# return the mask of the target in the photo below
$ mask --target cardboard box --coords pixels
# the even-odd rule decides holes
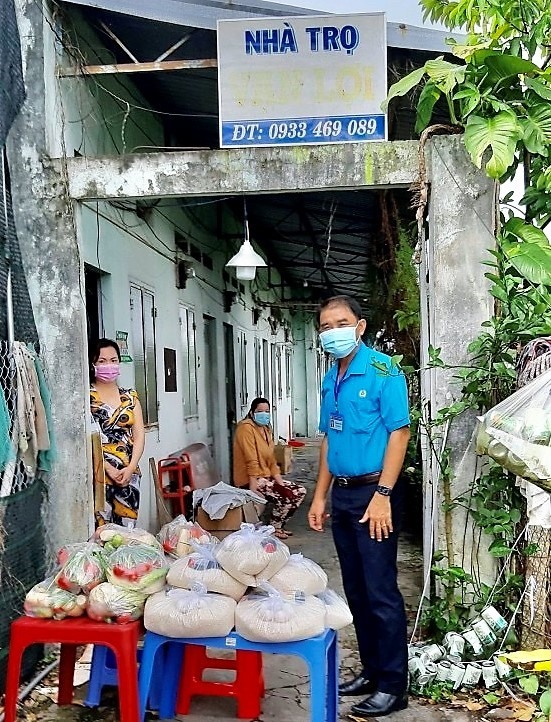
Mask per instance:
[[[212,520],[204,510],[200,507],[197,508],[195,520],[205,531],[208,531],[219,539],[223,538],[234,531],[239,530],[241,523],[245,522],[252,523],[257,523],[259,520],[258,512],[253,502],[249,502],[242,506],[228,510],[223,518],[218,520]]]
[[[289,473],[292,465],[293,451],[292,447],[282,444],[278,444],[274,446],[274,453],[276,461],[280,468],[282,476]]]

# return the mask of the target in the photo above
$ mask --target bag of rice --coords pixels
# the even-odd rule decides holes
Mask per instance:
[[[146,601],[144,616],[144,625],[146,629],[155,633],[176,638],[213,636],[211,637],[226,636],[232,630],[235,622],[236,601],[228,597],[213,593],[207,592],[204,585],[196,583],[191,590],[179,589],[173,589],[155,594]]]
[[[248,523],[242,523],[239,530],[227,536],[216,548],[214,553],[218,562],[229,574],[247,586],[256,586],[263,580],[269,579],[284,566],[290,556],[289,548],[273,535],[274,530],[273,526],[258,526]]]
[[[160,545],[155,536],[143,529],[136,527],[126,527],[112,523],[109,523],[97,528],[90,540],[103,546],[109,553],[124,545],[130,545],[141,544],[160,549]]]
[[[121,546],[108,557],[107,580],[118,587],[141,592],[147,596],[161,590],[165,584],[165,580],[168,569],[168,564],[162,551],[148,545]]]
[[[171,565],[167,577],[167,583],[172,586],[190,590],[195,582],[203,583],[208,591],[223,594],[239,601],[245,593],[247,587],[229,574],[221,567],[214,555],[214,544],[197,544],[191,543],[195,551],[187,556],[177,560]]]
[[[325,605],[326,612],[325,619],[325,627],[335,630],[338,630],[352,623],[353,619],[351,612],[347,603],[343,598],[334,591],[330,589],[326,590],[316,595]]]
[[[157,536],[158,541],[160,542],[165,552],[172,557],[177,558],[183,557],[192,552],[191,542],[198,544],[209,544],[216,543],[218,540],[203,529],[199,524],[186,520],[185,515],[180,515],[162,527]]]
[[[110,622],[114,621],[120,624],[131,622],[142,617],[145,603],[147,597],[143,593],[114,586],[113,584],[106,582],[94,588],[90,593],[88,600],[87,614],[92,620]]]
[[[300,552],[296,554],[292,554],[284,566],[269,579],[270,584],[278,591],[283,594],[290,593],[296,590],[302,591],[306,594],[318,594],[326,589],[328,579],[327,575],[321,567],[312,560],[304,557]]]
[[[76,595],[59,587],[54,576],[52,576],[37,584],[27,593],[24,603],[24,611],[27,616],[46,619],[51,618],[59,620],[69,617],[77,617],[83,615],[85,611],[87,600],[85,595],[81,594]]]
[[[88,593],[106,578],[106,555],[103,548],[91,542],[83,546],[78,545],[72,550],[66,548],[68,555],[65,562],[56,576],[56,582],[59,587],[74,594]]]
[[[264,581],[261,589],[255,590],[247,595],[238,603],[235,614],[235,622],[236,630],[241,636],[250,641],[269,642],[285,642],[303,640],[322,633],[325,627],[325,606],[317,597],[298,591],[284,596]]]

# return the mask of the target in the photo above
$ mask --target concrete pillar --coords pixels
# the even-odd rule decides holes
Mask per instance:
[[[481,333],[481,323],[492,316],[492,298],[488,291],[489,283],[484,276],[486,268],[481,262],[490,258],[487,249],[494,246],[497,202],[497,185],[473,165],[464,148],[462,137],[434,137],[427,147],[427,171],[430,188],[428,221],[420,271],[422,330],[421,346],[422,352],[421,365],[424,369],[428,362],[428,345],[441,349],[441,359],[453,369],[431,369],[422,373],[422,396],[426,404],[426,413],[432,420],[441,408],[448,406],[460,397],[460,383],[454,379],[459,367],[468,363],[467,345]],[[424,540],[424,555],[426,568],[431,562],[430,551],[432,538],[431,521],[434,516],[434,548],[453,554],[448,563],[462,565],[468,572],[474,563],[482,581],[491,581],[494,574],[494,559],[488,554],[484,554],[486,544],[474,538],[472,523],[462,508],[455,508],[448,519],[448,533],[446,537],[446,523],[444,487],[435,455],[431,454],[425,439],[424,477],[425,481]],[[449,494],[455,498],[468,490],[476,477],[477,458],[474,453],[472,438],[476,423],[475,414],[462,414],[437,440],[451,450]]]
[[[47,523],[50,545],[55,548],[63,543],[85,540],[90,531],[92,491],[88,473],[88,446],[89,384],[86,360],[86,324],[83,273],[72,206],[64,179],[50,163],[48,142],[52,129],[47,126],[56,122],[45,106],[45,84],[52,83],[47,90],[54,91],[53,41],[49,27],[43,16],[43,5],[32,0],[19,0],[17,5],[27,100],[11,131],[8,142],[8,157],[10,164],[15,221],[44,361],[51,391],[55,435],[58,457],[49,480]]]

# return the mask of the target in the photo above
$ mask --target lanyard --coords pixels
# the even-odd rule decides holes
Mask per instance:
[[[335,380],[334,388],[335,408],[338,413],[338,395],[343,382],[345,377],[344,375],[340,377],[339,376],[338,371],[337,369],[337,374]]]

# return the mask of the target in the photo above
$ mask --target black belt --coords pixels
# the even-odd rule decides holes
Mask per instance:
[[[333,476],[333,480],[336,485],[343,488],[353,488],[367,485],[376,484],[379,482],[381,475],[381,471],[367,474],[355,476]]]

